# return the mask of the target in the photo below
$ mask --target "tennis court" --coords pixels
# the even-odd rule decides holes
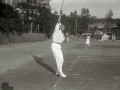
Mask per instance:
[[[15,90],[120,90],[120,42],[118,41],[109,41],[101,42],[97,40],[91,41],[91,45],[85,49],[85,40],[71,40],[67,43],[62,45],[63,52],[65,61],[64,63],[63,70],[68,76],[64,79],[59,77],[55,75],[56,66],[56,62],[55,61],[50,47],[51,41],[48,41],[40,43],[24,46],[4,50],[0,50],[0,53],[3,54],[7,53],[8,51],[12,53],[8,55],[11,55],[12,55],[16,53],[18,60],[22,62],[23,63],[15,63],[17,65],[14,65],[14,61],[12,64],[14,68],[9,65],[9,69],[4,73],[0,75],[0,82],[1,86],[4,83],[9,83],[9,87],[13,87],[14,89]],[[5,57],[7,58],[1,57],[4,59],[8,59],[9,60],[3,60],[0,62],[4,62],[11,61],[12,63],[12,59],[16,57],[14,56],[12,57],[10,56]],[[10,57],[12,58],[8,58],[6,57]],[[24,58],[27,57],[26,59]]]

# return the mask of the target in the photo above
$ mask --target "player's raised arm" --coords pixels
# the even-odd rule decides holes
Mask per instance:
[[[60,10],[60,14],[58,19],[58,23],[62,22],[61,21],[62,12],[64,11]]]

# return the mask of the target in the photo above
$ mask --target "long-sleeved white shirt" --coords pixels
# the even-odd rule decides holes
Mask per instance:
[[[61,25],[61,23],[57,23],[55,27],[55,29],[53,35],[53,39],[52,37],[53,41],[53,42],[60,43],[62,43],[65,39],[65,37],[62,31],[59,29]]]

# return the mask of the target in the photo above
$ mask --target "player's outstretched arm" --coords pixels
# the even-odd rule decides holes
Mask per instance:
[[[62,22],[61,21],[62,12],[64,11],[60,10],[60,14],[58,19],[58,23]]]

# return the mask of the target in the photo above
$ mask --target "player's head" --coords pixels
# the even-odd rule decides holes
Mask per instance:
[[[63,31],[65,30],[65,27],[62,23],[59,29]]]
[[[87,36],[88,40],[90,37],[91,36]]]

